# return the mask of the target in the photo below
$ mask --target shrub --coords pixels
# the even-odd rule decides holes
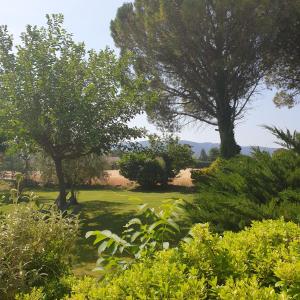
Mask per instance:
[[[256,150],[251,157],[243,156],[239,156],[229,160],[217,160],[216,163],[209,168],[195,172],[193,176],[198,186],[199,191],[194,203],[186,203],[186,208],[189,213],[192,222],[196,223],[201,222],[209,222],[214,226],[217,231],[232,230],[236,231],[241,229],[250,224],[252,220],[259,220],[283,216],[287,220],[291,220],[295,222],[300,222],[300,156],[293,151],[284,150],[276,152],[271,156],[270,154]]]
[[[193,181],[194,184],[200,183],[207,182],[213,175],[218,169],[222,162],[222,160],[221,158],[217,158],[216,160],[207,167],[202,168],[198,170],[192,170],[191,173],[191,177]]]
[[[164,164],[160,162],[157,158],[153,158],[149,157],[146,153],[129,153],[124,155],[119,163],[120,169],[120,174],[125,177],[133,181],[137,182],[142,186],[147,188],[152,187],[160,183],[165,182],[164,175],[165,173]]]
[[[40,211],[31,203],[29,204],[14,204],[11,212],[2,216],[0,222],[0,299],[11,299],[17,292],[26,292],[32,287],[38,287],[51,288],[61,275],[68,273],[71,255],[77,235],[78,223],[77,219],[73,217],[63,217],[61,213],[53,209],[46,211]]]
[[[168,184],[168,181],[173,178],[179,173],[181,169],[193,165],[192,152],[190,146],[179,144],[179,139],[168,138],[167,140],[163,140],[153,135],[150,139],[150,144],[149,148],[140,149],[123,155],[119,163],[120,169],[120,174],[132,181],[136,181],[143,187],[153,187],[159,184],[164,185]]]
[[[157,252],[153,258],[145,258],[135,263],[128,269],[120,274],[107,276],[104,280],[99,283],[94,279],[88,278],[81,280],[75,280],[71,282],[71,296],[66,299],[87,299],[91,300],[102,299],[234,299],[298,299],[299,291],[300,257],[299,253],[300,241],[300,227],[294,223],[281,220],[269,220],[261,222],[254,222],[251,227],[237,233],[225,232],[223,236],[211,233],[207,224],[199,224],[193,227],[188,238],[177,248]]]

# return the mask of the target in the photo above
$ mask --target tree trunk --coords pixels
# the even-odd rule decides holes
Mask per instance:
[[[71,195],[69,199],[67,200],[69,200],[69,204],[72,205],[78,205],[77,197],[74,186],[72,183],[71,188]]]
[[[239,154],[241,150],[241,147],[236,143],[234,133],[234,125],[231,119],[230,115],[226,118],[221,118],[218,122],[219,132],[221,143],[220,149],[221,155],[222,158],[228,159],[235,156]]]
[[[66,197],[66,189],[63,171],[62,165],[62,161],[63,160],[55,158],[54,160],[59,187],[59,195],[56,201],[57,207],[62,211],[66,210],[67,206]]]

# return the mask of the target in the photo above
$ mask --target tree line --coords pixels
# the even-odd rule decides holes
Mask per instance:
[[[64,162],[92,154],[103,155],[124,141],[143,136],[144,129],[129,127],[128,122],[138,114],[146,111],[150,120],[160,127],[174,132],[189,122],[203,122],[215,127],[221,137],[220,155],[225,159],[239,154],[241,149],[234,136],[235,125],[244,115],[259,86],[266,84],[279,88],[273,102],[278,106],[293,106],[299,101],[300,79],[299,70],[300,0],[238,0],[136,0],[121,6],[111,24],[111,33],[116,45],[121,51],[119,57],[108,49],[99,51],[87,50],[85,44],[75,42],[71,34],[64,29],[62,14],[47,15],[47,26],[41,27],[28,25],[23,33],[19,44],[15,45],[7,26],[0,26],[0,80],[1,130],[6,140],[21,147],[25,145],[32,151],[43,151],[53,160],[59,184],[58,208],[67,208]]]

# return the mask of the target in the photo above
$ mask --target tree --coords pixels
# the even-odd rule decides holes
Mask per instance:
[[[199,160],[202,162],[207,162],[208,160],[208,156],[205,150],[206,149],[201,149],[200,156],[199,155]]]
[[[228,158],[239,153],[241,149],[235,141],[234,132],[236,121],[243,117],[245,109],[266,71],[262,58],[272,39],[272,22],[267,18],[262,1],[208,0],[135,0],[134,3],[128,3],[119,8],[116,18],[111,22],[111,30],[116,46],[120,48],[123,55],[128,49],[136,55],[135,70],[140,74],[146,74],[152,84],[152,88],[160,90],[160,101],[151,105],[150,117],[158,123],[168,124],[172,120],[172,124],[178,124],[184,119],[188,121],[199,121],[218,127],[221,143],[221,153],[224,158]]]
[[[270,46],[270,55],[274,61],[273,66],[267,77],[267,84],[270,86],[274,86],[279,89],[274,98],[274,102],[277,107],[286,107],[291,108],[300,101],[300,0],[288,0],[282,1],[274,1],[273,5],[277,7],[278,14],[276,14],[274,31],[277,32],[276,38]]]
[[[193,153],[190,146],[179,144],[179,138],[167,137],[162,139],[155,135],[149,137],[149,147],[136,150],[123,155],[119,163],[120,169],[120,174],[129,179],[130,180],[137,181],[142,187],[153,187],[158,184],[167,185],[170,179],[174,178],[181,170],[191,166],[194,162],[192,157]]]
[[[220,149],[216,147],[214,147],[210,149],[208,153],[208,160],[211,161],[215,161],[220,155]]]
[[[134,77],[129,67],[130,56],[124,56],[119,61],[111,50],[107,49],[99,52],[92,50],[86,51],[84,43],[76,43],[63,27],[63,15],[47,15],[47,27],[27,26],[25,32],[21,36],[21,43],[14,52],[12,37],[5,26],[0,27],[0,98],[6,111],[5,121],[19,136],[28,141],[33,141],[53,159],[59,184],[59,196],[57,201],[58,207],[62,209],[66,208],[66,188],[63,167],[63,161],[78,158],[92,153],[103,154],[124,140],[141,136],[141,131],[136,128],[130,128],[127,122],[140,112],[142,88],[144,81]]]
[[[63,162],[64,178],[67,186],[70,190],[70,196],[69,201],[73,204],[77,204],[77,190],[80,185],[92,184],[92,179],[99,179],[105,177],[105,170],[107,163],[105,157],[99,156],[95,154],[91,153],[91,154],[75,159],[70,160],[66,160]],[[44,153],[37,153],[34,158],[32,165],[34,167],[35,171],[40,173],[42,180],[44,184],[52,184],[56,183],[55,168],[53,161],[49,156]]]

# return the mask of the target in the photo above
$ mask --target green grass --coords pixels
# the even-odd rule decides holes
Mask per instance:
[[[154,191],[148,192],[133,190],[110,189],[80,190],[78,198],[80,205],[74,209],[79,215],[81,221],[80,234],[77,246],[77,258],[74,267],[74,273],[77,275],[95,275],[91,270],[95,267],[95,263],[97,258],[97,247],[92,245],[92,240],[86,240],[84,237],[86,232],[90,230],[99,230],[108,229],[118,234],[122,231],[122,226],[136,214],[139,205],[147,203],[150,207],[157,208],[165,201],[172,201],[179,199],[191,200],[193,196],[191,191],[187,189],[179,189],[173,188],[172,190]],[[37,193],[40,197],[41,202],[48,203],[53,203],[57,196],[57,191],[52,191],[38,190]],[[12,205],[0,205],[0,212],[7,212],[11,209]]]

